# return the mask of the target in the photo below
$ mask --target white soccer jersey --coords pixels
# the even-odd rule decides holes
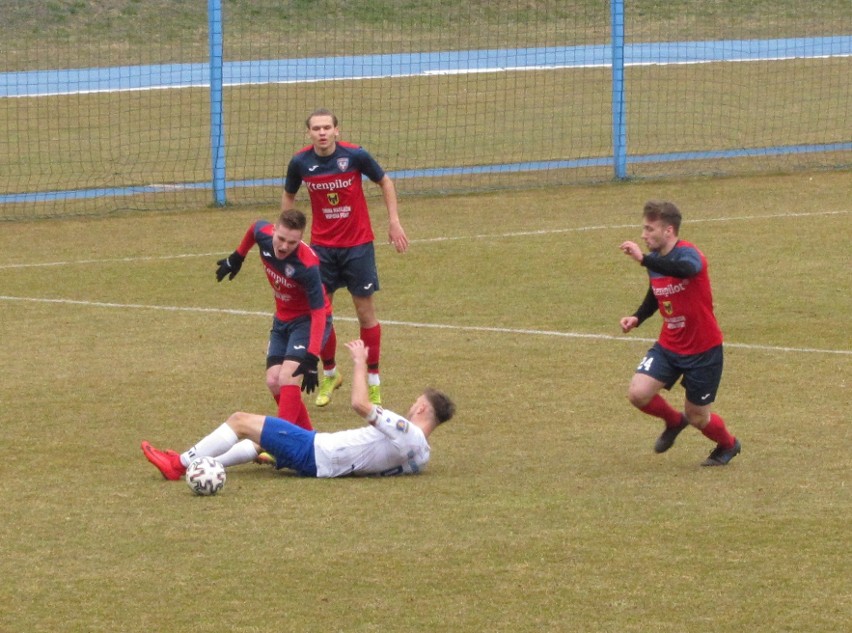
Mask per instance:
[[[394,412],[375,406],[368,419],[376,419],[375,425],[332,433],[316,433],[314,443],[317,477],[326,478],[350,475],[381,475],[414,474],[420,472],[430,459],[430,447],[421,429]]]

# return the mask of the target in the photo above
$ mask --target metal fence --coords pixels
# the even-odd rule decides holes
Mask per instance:
[[[338,114],[344,139],[364,145],[395,179],[401,194],[541,186],[628,178],[746,173],[812,168],[849,168],[852,159],[852,3],[835,1],[617,0],[607,4],[588,0],[427,0],[414,4],[390,2],[208,0],[207,6],[175,0],[107,0],[97,3],[0,2],[7,18],[0,30],[4,49],[0,69],[0,218],[12,219],[104,213],[122,209],[169,209],[228,204],[277,204],[288,158],[306,143],[304,118],[315,107],[329,107]]]

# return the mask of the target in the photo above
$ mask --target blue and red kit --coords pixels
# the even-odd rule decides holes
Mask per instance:
[[[374,237],[362,184],[362,174],[374,182],[380,182],[386,173],[368,152],[358,145],[338,141],[334,152],[328,156],[318,156],[312,145],[303,148],[292,157],[287,170],[284,189],[288,194],[296,194],[304,181],[310,197],[312,211],[311,232],[311,244],[325,247],[346,248],[372,242]]]
[[[253,246],[257,244],[268,281],[273,288],[276,306],[275,318],[287,322],[305,316],[311,316],[310,341],[307,351],[318,356],[320,351],[327,315],[331,315],[331,306],[321,280],[319,261],[318,257],[308,245],[301,241],[294,252],[282,259],[275,258],[273,242],[274,225],[266,221],[259,220],[250,226],[237,249],[238,253],[245,257]]]
[[[645,255],[640,263],[648,269],[650,284],[645,300],[635,314],[641,323],[658,309],[664,320],[658,341],[661,346],[675,353],[685,355],[702,353],[723,343],[723,337],[713,310],[713,299],[706,258],[698,248],[689,242],[679,240],[671,251],[664,256],[654,252]]]

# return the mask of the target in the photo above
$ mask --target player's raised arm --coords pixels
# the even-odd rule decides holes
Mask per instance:
[[[227,276],[231,281],[238,274],[248,252],[256,244],[254,233],[257,222],[255,222],[247,230],[237,249],[230,255],[226,258],[217,261],[217,265],[216,278],[219,283]]]
[[[360,416],[369,420],[369,417],[373,411],[374,405],[370,402],[369,398],[367,378],[367,355],[368,349],[360,338],[346,343],[346,346],[349,351],[353,361],[353,370],[351,400],[351,406]]]
[[[626,255],[630,257],[636,261],[641,263],[644,255],[641,249],[637,243],[628,240],[623,242],[619,247]]]

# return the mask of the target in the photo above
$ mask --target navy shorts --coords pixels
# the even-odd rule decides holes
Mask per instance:
[[[300,362],[304,359],[310,339],[310,331],[311,319],[308,315],[289,321],[283,321],[274,316],[268,344],[266,365],[267,369],[275,365],[279,365],[285,360],[292,360]],[[328,315],[322,341],[323,346],[330,335],[332,323],[332,316]]]
[[[309,431],[282,419],[274,417],[265,417],[260,439],[260,446],[276,458],[276,469],[289,468],[304,476],[316,477],[317,471],[314,448],[314,439],[317,431]]]
[[[322,280],[329,294],[334,293],[338,288],[346,287],[351,295],[366,297],[370,296],[376,291],[380,289],[374,247],[371,242],[353,247],[341,248],[311,245],[320,259]]]
[[[645,374],[665,384],[665,389],[671,389],[680,377],[686,392],[686,399],[691,403],[701,406],[714,402],[721,380],[723,365],[723,346],[719,345],[699,354],[683,355],[672,352],[655,343],[648,351],[636,369],[637,373]]]

